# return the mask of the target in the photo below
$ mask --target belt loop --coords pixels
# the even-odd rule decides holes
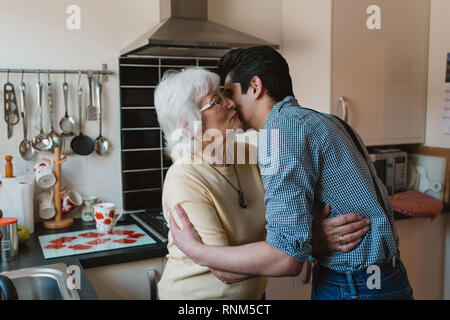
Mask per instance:
[[[351,271],[346,271],[345,274],[347,279],[347,283],[349,287],[351,294],[351,298],[354,299],[358,299],[359,297],[356,287],[353,280],[352,273]]]

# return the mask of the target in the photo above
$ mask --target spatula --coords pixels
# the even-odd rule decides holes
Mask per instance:
[[[90,121],[96,121],[97,119],[97,112],[98,112],[96,107],[93,103],[93,96],[94,92],[93,87],[93,75],[92,71],[88,71],[89,91],[89,104],[87,108],[87,120]]]

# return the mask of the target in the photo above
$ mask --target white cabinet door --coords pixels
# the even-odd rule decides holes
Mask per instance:
[[[266,300],[295,300],[295,292],[294,285],[295,277],[270,277],[268,283],[266,290]]]
[[[332,40],[331,109],[333,114],[342,116],[343,105],[337,101],[339,97],[344,97],[348,104],[348,122],[361,136],[367,145],[399,144],[406,143],[420,143],[424,142],[426,105],[429,11],[429,0],[341,0],[332,2]],[[366,22],[375,11],[366,12],[370,5],[378,5],[381,29],[369,29]]]
[[[311,298],[312,280],[312,265],[308,260],[304,265],[303,269],[300,275],[294,278],[294,295],[296,300],[310,300]]]
[[[311,264],[308,262],[306,262],[300,275],[295,277],[275,277],[269,278],[268,284],[266,290],[266,299],[271,300],[310,300],[311,295],[312,279],[312,273]]]
[[[156,270],[156,276],[160,278],[162,273],[165,257],[151,259],[141,260],[127,263],[123,263],[84,269],[88,278],[97,294],[100,300],[106,300],[112,299],[116,300],[150,300],[150,283],[147,271],[151,269]]]

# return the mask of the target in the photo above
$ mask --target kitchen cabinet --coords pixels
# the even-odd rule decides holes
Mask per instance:
[[[148,274],[148,270],[156,270],[156,279],[160,279],[164,266],[165,260],[164,256],[159,258],[147,259],[137,261],[83,269],[95,290],[100,300],[150,300],[150,280]]]
[[[295,277],[270,277],[268,283],[266,290],[266,300],[310,300],[311,296],[312,280],[312,275],[308,279],[307,274],[307,268],[306,263],[301,273],[301,274]]]
[[[294,300],[294,277],[270,277],[267,285],[265,294],[267,300]]]
[[[445,264],[448,253],[448,248],[446,248],[446,221],[449,217],[448,213],[439,216],[431,221],[430,219],[418,219],[418,218],[399,220],[395,222],[400,241],[400,251],[401,259],[406,268],[415,299],[420,300],[434,300],[449,299],[443,294],[450,289],[450,283],[445,283],[445,276],[448,271]]]
[[[348,123],[358,131],[367,146],[415,143],[424,143],[427,83],[429,22],[430,0],[345,0],[335,1],[285,0],[283,11],[284,36],[282,53],[289,63],[294,84],[294,91],[301,105],[347,118]],[[380,29],[371,29],[376,14],[379,19]],[[377,6],[377,12],[371,9],[373,5]]]

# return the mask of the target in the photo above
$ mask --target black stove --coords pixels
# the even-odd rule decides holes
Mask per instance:
[[[167,223],[165,219],[161,210],[150,209],[146,209],[145,212],[136,213],[132,213],[131,216],[145,227],[150,226],[148,229],[154,233],[155,229],[162,237],[161,241],[167,241],[169,230]]]

